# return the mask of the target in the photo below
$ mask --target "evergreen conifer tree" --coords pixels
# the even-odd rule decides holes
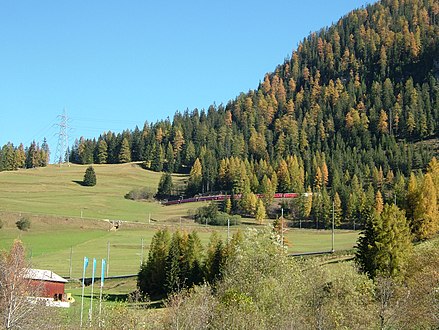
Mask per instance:
[[[167,147],[165,156],[166,162],[165,170],[170,173],[173,173],[174,171],[174,167],[175,163],[174,154],[173,148],[170,142],[169,142]]]
[[[212,284],[217,280],[221,278],[222,273],[224,264],[224,249],[223,244],[217,232],[213,232],[210,237],[210,239],[207,248],[207,253],[204,265],[204,269],[205,277],[208,282]]]
[[[369,277],[374,278],[379,275],[386,277],[400,277],[403,273],[412,250],[411,236],[408,224],[403,211],[402,211],[395,205],[386,204],[383,209],[380,215],[375,211],[371,209],[361,236],[358,241],[356,256],[356,261],[362,271],[368,274]]]
[[[96,175],[96,174],[93,167],[91,166],[89,166],[86,170],[84,175],[83,184],[85,186],[95,186],[97,182]]]
[[[153,148],[152,155],[151,168],[153,171],[160,172],[163,170],[164,158],[164,154],[162,146],[160,143],[156,142]]]
[[[185,241],[186,243],[185,235],[187,238],[187,234],[184,234],[177,230],[172,236],[168,255],[166,259],[165,270],[165,281],[164,286],[167,294],[179,291],[185,287],[187,283],[187,275],[185,271],[185,262],[184,258],[186,258],[185,254],[186,246]]]
[[[165,198],[171,195],[172,194],[173,186],[172,178],[171,174],[166,172],[167,173],[162,174],[158,185],[157,196],[159,198]]]
[[[143,263],[139,272],[138,277],[137,286],[143,295],[147,295],[151,298],[161,297],[166,293],[165,288],[166,271],[165,270],[167,257],[169,253],[169,248],[171,239],[171,235],[167,229],[163,229],[157,231],[152,238],[147,261]]]
[[[203,279],[203,270],[202,266],[203,252],[203,247],[200,239],[197,233],[194,231],[188,235],[187,259],[189,271],[188,284],[189,287],[202,283]]]

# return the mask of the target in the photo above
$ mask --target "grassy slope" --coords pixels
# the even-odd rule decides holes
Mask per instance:
[[[157,187],[160,174],[144,170],[135,164],[122,164],[118,165],[95,165],[98,184],[94,187],[83,187],[73,181],[81,181],[87,166],[73,165],[69,167],[51,167],[11,172],[0,172],[0,217],[6,225],[0,231],[0,249],[8,249],[15,238],[21,238],[26,245],[35,267],[48,268],[65,276],[70,274],[70,254],[72,250],[72,277],[81,277],[83,257],[107,258],[107,243],[110,242],[110,275],[130,274],[138,272],[141,256],[141,240],[144,239],[144,254],[146,258],[151,238],[157,229],[163,226],[180,227],[180,217],[187,216],[188,210],[200,207],[204,203],[193,203],[166,207],[154,202],[135,202],[124,198],[125,194],[133,188],[148,187],[153,190]],[[291,244],[289,252],[303,252],[329,250],[331,246],[330,231],[323,231],[290,229],[285,235]],[[211,231],[215,230],[220,232],[225,239],[227,232],[226,228],[211,227],[206,228],[183,217],[182,226],[187,230],[197,230],[203,243],[207,244]],[[356,242],[357,232],[337,231],[335,249],[350,249]],[[20,232],[13,223],[25,212],[32,222],[30,232]],[[137,222],[144,224],[125,224],[116,232],[108,231],[109,225],[101,219],[120,219]],[[184,180],[184,176],[175,176],[173,181],[178,184]],[[154,221],[151,225],[147,225],[149,213]],[[80,218],[82,208],[84,219]]]
[[[74,165],[67,167],[50,166],[46,168],[40,168],[29,170],[22,170],[11,172],[0,172],[0,210],[69,216],[75,216],[80,217],[82,209],[83,217],[102,219],[119,219],[143,222],[147,220],[150,212],[153,218],[157,213],[161,213],[162,206],[157,203],[143,203],[135,202],[125,199],[124,195],[134,188],[147,187],[154,191],[156,190],[160,177],[159,173],[144,170],[136,164],[121,164],[117,165],[94,165],[97,177],[97,185],[93,187],[84,187],[74,181],[82,181],[87,166]],[[180,184],[185,177],[174,175],[174,184]]]

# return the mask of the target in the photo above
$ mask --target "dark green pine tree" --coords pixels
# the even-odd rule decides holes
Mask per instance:
[[[204,265],[204,270],[205,278],[208,282],[212,284],[221,278],[223,269],[225,262],[225,253],[223,243],[217,233],[218,232],[213,232],[210,239],[207,249],[207,253]]]
[[[34,140],[26,151],[26,163],[25,161],[26,168],[34,168],[38,166],[38,153],[37,146],[35,141]]]
[[[41,153],[40,162],[40,166],[44,167],[48,165],[50,161],[50,152],[46,137],[45,139],[44,137],[40,152]]]
[[[152,153],[151,170],[158,172],[161,172],[163,169],[164,159],[164,155],[162,147],[160,143],[156,142],[153,149]]]
[[[131,149],[132,161],[138,161],[142,160],[142,158],[144,143],[142,133],[137,126],[136,126],[133,132],[132,133],[132,137],[131,142],[132,140]]]
[[[360,235],[358,239],[356,248],[355,259],[356,263],[361,271],[365,273],[371,278],[375,278],[377,271],[377,265],[375,257],[377,253],[377,248],[376,244],[378,233],[378,229],[382,226],[380,217],[375,214],[372,207],[369,207],[367,214],[365,211],[364,217],[365,223],[364,228]]]
[[[196,153],[194,144],[192,140],[188,140],[190,141],[186,144],[185,152],[184,153],[184,159],[183,161],[184,165],[188,166],[192,166],[196,158]]]
[[[169,142],[166,149],[166,152],[165,156],[166,162],[164,167],[167,172],[172,173],[174,172],[174,168],[175,162],[173,148],[171,143]]]
[[[218,167],[216,159],[212,150],[206,150],[201,160],[202,168],[202,181],[203,191],[208,191],[206,192],[212,191],[212,189],[216,180],[218,170],[217,169]]]
[[[197,233],[194,231],[188,235],[188,239],[187,258],[189,273],[188,282],[188,286],[191,287],[198,284],[202,283],[203,279],[202,258],[203,260],[203,247],[200,239]]]
[[[171,174],[166,172],[167,173],[162,174],[161,178],[158,185],[158,188],[156,196],[158,198],[166,198],[172,195],[173,185],[172,178]]]
[[[179,291],[187,286],[188,272],[186,257],[187,257],[185,253],[187,249],[187,234],[181,233],[180,231],[176,231],[172,236],[168,255],[166,259],[165,274],[165,290],[168,295],[174,292],[178,292]]]
[[[372,278],[379,276],[399,278],[403,273],[412,250],[411,236],[409,227],[403,211],[395,205],[386,204],[381,214],[372,211],[366,222],[366,227],[359,239],[357,248],[356,261],[362,271]]]
[[[120,149],[118,157],[119,163],[124,163],[131,162],[131,151],[129,143],[127,138],[124,138],[121,143]]]
[[[117,141],[115,136],[113,133],[109,132],[107,135],[106,140],[108,147],[108,156],[107,163],[109,163],[113,164],[118,162],[117,145]]]
[[[142,263],[142,265],[138,275],[137,285],[142,294],[146,295],[150,298],[162,298],[166,293],[165,287],[166,271],[166,262],[169,251],[171,239],[171,235],[167,229],[163,229],[156,232],[153,237],[151,243],[147,262]]]
[[[182,164],[181,163],[182,159],[181,158],[181,152],[179,151],[177,151],[175,157],[174,167],[174,171],[172,172],[179,172],[181,168]]]
[[[84,175],[83,184],[85,186],[95,186],[97,182],[96,175],[93,167],[91,166],[89,166],[86,170]]]

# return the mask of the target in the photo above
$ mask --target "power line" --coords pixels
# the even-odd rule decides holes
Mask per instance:
[[[67,115],[65,108],[62,114],[56,117],[61,121],[56,125],[59,126],[58,140],[58,143],[56,152],[55,163],[57,159],[60,166],[65,162],[69,166],[68,142],[68,125],[69,119]]]

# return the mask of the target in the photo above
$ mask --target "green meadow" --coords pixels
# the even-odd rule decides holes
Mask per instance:
[[[138,163],[128,163],[130,164],[107,165],[94,165],[98,184],[94,187],[86,187],[81,185],[85,171],[88,166],[84,165],[58,166],[52,165],[47,167],[7,172],[0,172],[0,210],[6,211],[27,212],[34,214],[65,216],[100,219],[125,220],[141,222],[148,221],[149,217],[170,217],[174,215],[168,211],[163,212],[164,207],[157,203],[137,202],[123,198],[129,191],[138,188],[146,187],[155,193],[161,174],[142,169]],[[173,175],[174,185],[178,186],[182,184],[185,177],[181,175]]]
[[[55,219],[43,225],[36,223],[39,217],[34,217],[31,228],[28,232],[19,231],[11,220],[0,232],[0,249],[7,249],[16,238],[21,239],[26,246],[28,255],[34,267],[53,270],[61,275],[76,278],[82,277],[82,269],[83,257],[95,258],[99,261],[110,253],[108,275],[112,276],[117,275],[134,274],[138,272],[141,260],[147,258],[150,241],[156,230],[164,227],[174,230],[180,227],[179,223],[131,224],[124,224],[116,231],[109,231],[106,223],[93,220],[69,219]],[[331,232],[323,230],[290,229],[284,234],[289,243],[288,251],[292,253],[321,251],[327,251],[331,249]],[[197,230],[203,244],[207,244],[212,231],[218,231],[223,238],[227,239],[227,228],[221,227],[207,227],[193,224],[184,219],[180,228],[188,231]],[[335,250],[342,250],[350,249],[354,246],[358,233],[353,231],[345,231],[337,230],[335,236]],[[241,225],[240,229],[244,229],[250,225]],[[89,267],[87,276],[91,276],[91,271]],[[231,234],[238,228],[231,228]],[[88,222],[84,227],[83,222]]]
[[[161,174],[142,169],[137,163],[115,165],[94,165],[97,177],[97,185],[93,187],[85,187],[77,183],[82,179],[87,166],[75,165],[60,167],[52,165],[48,167],[10,172],[0,172],[0,218],[4,224],[0,232],[0,249],[8,249],[15,238],[21,239],[26,246],[28,255],[34,267],[53,270],[63,276],[82,277],[83,256],[98,260],[98,271],[100,275],[100,260],[109,256],[108,275],[112,276],[138,273],[141,260],[147,258],[150,241],[157,229],[166,227],[172,231],[180,228],[188,231],[197,230],[203,244],[207,244],[212,231],[218,231],[225,240],[227,236],[227,227],[213,227],[196,224],[186,215],[206,203],[196,203],[168,206],[163,206],[157,202],[142,202],[125,199],[124,195],[133,189],[145,187],[155,191]],[[288,252],[293,253],[331,250],[331,232],[324,230],[298,229],[290,229],[284,234],[289,243]],[[335,250],[350,250],[355,244],[359,232],[336,230]],[[15,221],[24,216],[31,220],[31,227],[29,231],[21,231],[16,228]],[[173,175],[173,181],[177,186],[184,184],[185,175]],[[123,220],[118,230],[111,230],[109,220]],[[246,221],[239,228],[260,227],[250,220]],[[88,267],[86,276],[91,276],[91,267]],[[231,227],[231,235],[238,228]],[[268,219],[265,225],[271,224]]]

